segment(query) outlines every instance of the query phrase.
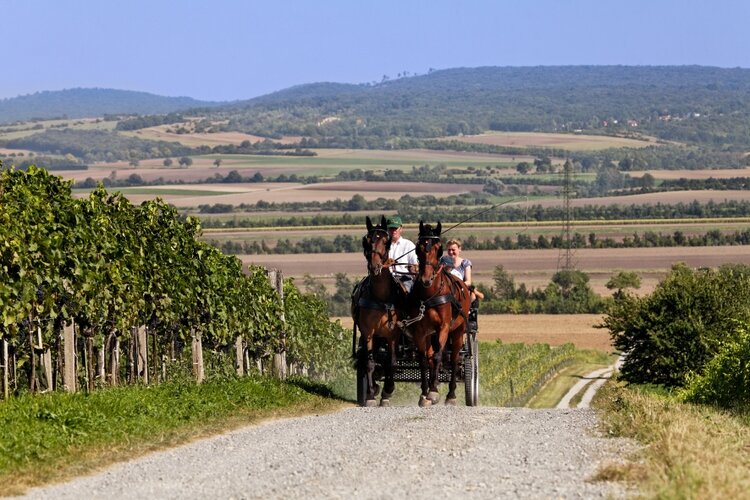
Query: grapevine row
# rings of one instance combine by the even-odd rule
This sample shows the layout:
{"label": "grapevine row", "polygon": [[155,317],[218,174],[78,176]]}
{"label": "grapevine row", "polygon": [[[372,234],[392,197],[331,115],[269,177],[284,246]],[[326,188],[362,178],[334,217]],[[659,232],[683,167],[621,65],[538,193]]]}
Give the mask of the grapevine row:
{"label": "grapevine row", "polygon": [[[238,373],[268,361],[288,344],[290,361],[299,363],[310,362],[314,356],[302,350],[311,330],[324,347],[336,335],[322,305],[310,304],[311,299],[296,292],[290,281],[274,288],[262,268],[252,267],[244,274],[241,262],[198,240],[201,229],[197,218],[181,218],[175,209],[159,200],[133,205],[119,193],[111,194],[100,187],[83,200],[72,197],[70,183],[31,165],[26,171],[2,169],[0,163],[0,321],[2,384],[5,393],[27,386],[32,392],[66,387],[73,390],[80,381],[88,388],[125,379],[132,382],[164,379],[173,368],[170,363],[186,359],[187,345],[193,345],[193,372],[201,379],[203,360],[194,353],[205,349],[209,358],[219,358],[235,350]],[[284,316],[290,319],[286,338]],[[128,362],[119,361],[123,353]],[[280,300],[285,290],[287,301]]]}

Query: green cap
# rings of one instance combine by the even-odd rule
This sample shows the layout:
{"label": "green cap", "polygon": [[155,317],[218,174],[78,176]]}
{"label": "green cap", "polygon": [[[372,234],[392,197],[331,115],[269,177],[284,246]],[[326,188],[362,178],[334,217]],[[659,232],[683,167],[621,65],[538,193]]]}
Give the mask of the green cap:
{"label": "green cap", "polygon": [[400,217],[401,216],[395,215],[394,216],[388,217],[386,221],[387,228],[397,228],[402,226],[402,221]]}

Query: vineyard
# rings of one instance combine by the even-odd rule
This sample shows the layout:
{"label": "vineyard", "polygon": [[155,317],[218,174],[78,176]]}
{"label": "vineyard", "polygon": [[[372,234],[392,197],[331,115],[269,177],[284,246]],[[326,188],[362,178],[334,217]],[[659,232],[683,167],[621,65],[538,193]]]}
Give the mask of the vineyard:
{"label": "vineyard", "polygon": [[109,194],[104,188],[95,189],[86,200],[72,198],[70,183],[32,166],[26,171],[0,169],[0,371],[3,397],[26,391],[34,393],[64,389],[72,392],[128,383],[158,383],[180,373],[191,372],[197,381],[221,373],[273,372],[283,377],[288,370],[305,372],[311,367],[321,376],[340,362],[328,354],[341,343],[341,327],[328,321],[324,304],[298,292],[291,281],[283,281],[280,273],[251,266],[245,274],[241,262],[198,240],[202,228],[196,218],[180,217],[175,209],[159,200],[145,202],[136,207],[119,194]]}

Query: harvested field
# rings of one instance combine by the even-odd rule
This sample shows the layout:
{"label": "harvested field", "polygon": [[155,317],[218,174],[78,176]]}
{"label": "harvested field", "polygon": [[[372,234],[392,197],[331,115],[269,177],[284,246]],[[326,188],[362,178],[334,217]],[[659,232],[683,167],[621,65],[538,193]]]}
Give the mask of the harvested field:
{"label": "harvested field", "polygon": [[[180,124],[164,125],[142,129],[131,132],[121,132],[123,135],[127,135],[147,140],[167,141],[179,143],[189,147],[225,145],[239,145],[245,141],[249,141],[252,143],[265,141],[267,139],[259,136],[237,132],[196,133],[180,134],[167,131],[179,126]],[[297,144],[301,139],[301,137],[285,137],[279,140],[268,139],[270,141],[285,144]]]}
{"label": "harvested field", "polygon": [[[617,271],[634,271],[642,278],[642,286],[638,294],[650,293],[676,263],[682,262],[694,268],[703,267],[715,267],[727,263],[741,263],[750,265],[750,246],[730,246],[726,247],[681,247],[659,248],[593,249],[583,249],[575,251],[572,256],[575,267],[589,275],[591,288],[601,296],[613,293],[604,286]],[[494,267],[501,265],[514,279],[517,286],[523,283],[529,288],[544,288],[559,268],[561,253],[557,250],[508,250],[464,252],[464,256],[474,262],[474,282],[492,286]],[[280,269],[286,277],[294,277],[300,284],[306,273],[330,287],[334,286],[336,272],[343,272],[352,278],[363,276],[366,271],[362,253],[334,253],[330,254],[256,255],[240,255],[243,264],[251,264]]]}
{"label": "harvested field", "polygon": [[[316,149],[317,156],[235,155],[213,155],[192,157],[193,163],[189,168],[181,168],[177,163],[177,158],[173,158],[173,166],[165,167],[161,158],[140,161],[137,167],[130,166],[127,161],[109,162],[98,162],[90,165],[88,170],[59,172],[64,178],[82,181],[89,177],[98,180],[111,176],[113,170],[120,179],[135,173],[149,182],[161,178],[167,181],[191,182],[208,179],[219,173],[223,176],[232,170],[238,170],[242,175],[250,176],[258,172],[264,176],[291,175],[335,175],[339,172],[355,169],[382,171],[386,169],[410,170],[414,166],[444,164],[450,167],[482,167],[490,165],[507,168],[507,174],[515,174],[514,165],[519,161],[533,161],[533,157],[517,157],[464,152],[417,150],[381,150]],[[213,163],[217,158],[221,160],[221,166],[216,168]],[[232,137],[237,140],[247,136],[240,134]],[[222,134],[203,134],[212,137]]]}
{"label": "harvested field", "polygon": [[578,151],[625,147],[640,148],[655,145],[656,141],[648,138],[640,139],[635,139],[618,137],[563,133],[510,132],[488,132],[483,134],[466,136],[458,136],[443,138],[443,140],[455,140],[463,142],[512,147],[545,147]]}
{"label": "harvested field", "polygon": [[[123,193],[133,204],[158,197],[178,207],[194,207],[204,204],[253,204],[259,201],[274,202],[321,202],[338,199],[348,200],[359,193],[367,200],[374,200],[378,198],[397,199],[405,195],[431,194],[437,196],[444,196],[482,190],[482,186],[477,184],[409,183],[396,183],[357,181],[347,182],[307,184],[293,183],[250,183],[173,185],[154,187],[140,187],[132,189],[122,189]],[[170,190],[201,191],[214,191],[216,195],[207,195],[195,196],[189,193],[183,194],[177,192],[165,194],[165,188]],[[153,190],[155,194],[148,194],[149,189]]]}
{"label": "harvested field", "polygon": [[[602,322],[603,316],[587,314],[575,315],[513,315],[509,314],[497,315],[482,315],[480,305],[479,324],[479,340],[486,342],[500,340],[504,343],[547,344],[555,347],[569,342],[581,349],[592,349],[610,353],[614,351],[608,330],[594,327]],[[353,325],[350,317],[332,318],[341,321],[342,325],[349,329]]]}
{"label": "harvested field", "polygon": [[741,177],[750,177],[750,167],[738,169],[726,169],[704,170],[649,170],[642,172],[631,172],[628,174],[632,177],[637,178],[648,173],[656,179],[706,179],[710,178],[719,179],[723,179]]}
{"label": "harvested field", "polygon": [[[700,203],[732,201],[745,201],[750,200],[750,192],[741,190],[702,190],[700,191],[685,191],[663,192],[616,196],[589,198],[575,198],[570,200],[570,206],[575,207],[588,206],[604,206],[619,205],[623,206],[634,205],[644,205],[689,203],[696,201]],[[532,202],[545,207],[562,205],[564,201],[560,198]]]}
{"label": "harvested field", "polygon": [[[374,200],[378,198],[397,199],[405,195],[424,195],[447,196],[470,192],[482,192],[483,185],[477,184],[458,184],[401,182],[397,183],[354,181],[350,182],[329,182],[313,184],[289,183],[269,183],[205,184],[185,186],[176,185],[152,186],[139,187],[136,194],[128,196],[126,188],[121,191],[134,203],[159,197],[179,207],[193,207],[203,204],[252,204],[262,200],[268,202],[321,202],[339,199],[349,200],[356,194],[360,194],[367,200]],[[688,203],[695,201],[699,203],[733,201],[744,201],[750,199],[750,192],[739,190],[707,190],[703,191],[684,191],[590,198],[571,199],[571,207],[621,205],[619,206]],[[192,181],[210,178],[218,172],[216,168],[199,164],[187,169],[122,168],[116,171],[117,178],[125,179],[132,174],[137,174],[145,180],[163,179]],[[84,171],[64,171],[59,173],[65,178],[82,181],[89,177],[100,180],[111,175],[112,171],[95,168]],[[508,206],[530,206],[539,205],[543,207],[560,206],[564,203],[561,198],[521,200],[508,204]],[[163,195],[164,188],[216,191],[216,196],[188,196],[179,194]],[[153,189],[155,194],[149,196],[148,189]],[[222,174],[229,172],[222,167]]]}

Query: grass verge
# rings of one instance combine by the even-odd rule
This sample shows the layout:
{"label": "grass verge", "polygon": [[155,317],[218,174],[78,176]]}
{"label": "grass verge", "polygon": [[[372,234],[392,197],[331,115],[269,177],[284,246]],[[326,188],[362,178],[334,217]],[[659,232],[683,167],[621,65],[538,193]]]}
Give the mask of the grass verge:
{"label": "grass verge", "polygon": [[624,387],[615,383],[605,385],[595,400],[595,405],[603,410],[603,424],[608,434],[633,438],[644,445],[639,454],[626,464],[615,465],[599,470],[600,479],[632,481],[636,483],[642,495],[647,498],[750,498],[750,409],[733,412],[718,410],[712,407],[679,403],[669,396],[642,388]]}
{"label": "grass verge", "polygon": [[286,382],[258,377],[240,379],[211,381],[198,386],[189,381],[169,383],[157,386],[139,386],[107,389],[88,394],[72,394],[58,393],[14,398],[0,404],[0,482],[3,486],[0,495],[18,495],[30,487],[60,481],[91,472],[111,464],[266,419],[332,411],[350,403],[333,397],[327,388],[299,379],[293,379]]}

